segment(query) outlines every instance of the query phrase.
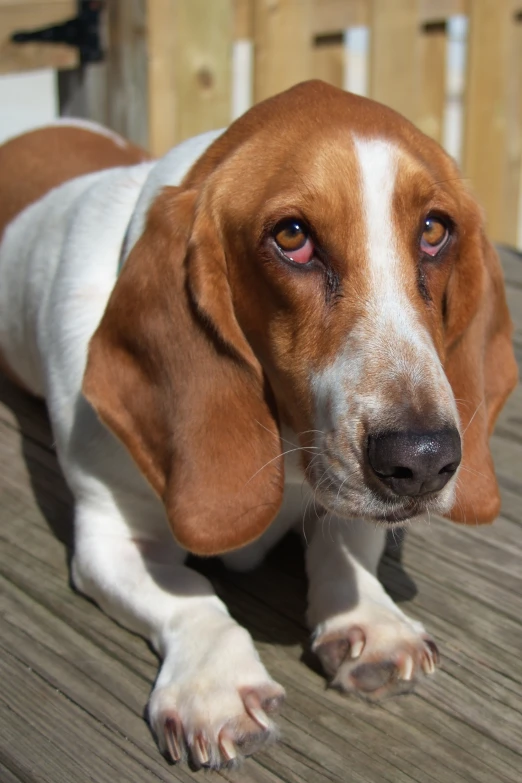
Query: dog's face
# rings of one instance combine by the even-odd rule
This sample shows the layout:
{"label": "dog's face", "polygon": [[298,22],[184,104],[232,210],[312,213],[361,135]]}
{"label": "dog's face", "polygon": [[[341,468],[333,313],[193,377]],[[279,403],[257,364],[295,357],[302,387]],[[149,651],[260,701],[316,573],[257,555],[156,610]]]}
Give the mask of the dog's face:
{"label": "dog's face", "polygon": [[[330,113],[327,131],[306,115],[282,137],[268,124],[223,162],[209,196],[219,223],[237,320],[267,374],[283,419],[299,434],[307,477],[322,504],[340,514],[397,522],[427,510],[448,512],[453,504],[457,472],[461,460],[460,423],[452,389],[444,370],[448,285],[452,270],[462,254],[468,223],[481,217],[463,188],[455,166],[438,145],[430,142],[401,117],[385,115],[376,103],[360,117],[358,103],[353,98]],[[477,257],[477,283],[480,287],[482,268]]]}
{"label": "dog's face", "polygon": [[[490,500],[487,515],[498,501],[487,443],[489,427],[514,379],[507,315],[498,263],[482,232],[480,211],[463,185],[455,165],[440,148],[401,117],[379,105],[320,84],[303,84],[253,109],[217,141],[190,172],[182,186],[185,200],[193,193],[192,224],[184,253],[188,290],[196,312],[224,350],[258,376],[258,390],[266,376],[281,419],[299,434],[306,474],[321,503],[340,514],[397,522],[428,510],[480,517],[481,508],[468,507],[463,492],[455,503],[455,487],[475,471],[491,471],[481,489]],[[247,454],[240,493],[259,481],[259,497],[272,498],[280,445],[274,445],[274,431],[244,388],[229,411],[229,427],[241,433],[248,422],[245,444],[232,447]],[[493,334],[507,371],[497,388],[485,389],[484,364]],[[492,325],[486,296],[496,297],[496,322]],[[464,440],[464,471],[457,477],[462,451],[461,437],[470,429]],[[273,444],[264,450],[253,444]]]}

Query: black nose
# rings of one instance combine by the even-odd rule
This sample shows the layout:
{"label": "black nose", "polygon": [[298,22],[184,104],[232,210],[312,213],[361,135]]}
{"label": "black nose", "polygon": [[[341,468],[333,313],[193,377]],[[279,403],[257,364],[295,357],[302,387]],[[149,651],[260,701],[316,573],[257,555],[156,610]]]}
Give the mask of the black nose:
{"label": "black nose", "polygon": [[371,468],[381,482],[399,495],[416,496],[441,490],[455,473],[461,461],[461,445],[460,436],[456,428],[450,427],[436,431],[423,433],[404,431],[383,433],[368,436],[368,457]]}

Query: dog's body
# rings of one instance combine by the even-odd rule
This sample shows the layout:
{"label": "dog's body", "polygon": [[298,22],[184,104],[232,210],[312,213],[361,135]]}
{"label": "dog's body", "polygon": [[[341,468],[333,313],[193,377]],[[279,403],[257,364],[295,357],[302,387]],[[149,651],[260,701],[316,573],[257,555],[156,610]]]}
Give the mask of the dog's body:
{"label": "dog's body", "polygon": [[[56,162],[49,154],[49,128],[16,140],[0,149],[0,229],[0,351],[2,363],[26,389],[47,399],[60,463],[76,500],[73,583],[122,624],[148,638],[164,660],[149,705],[149,717],[161,748],[177,761],[188,751],[196,764],[218,767],[256,748],[276,733],[271,716],[284,694],[266,672],[247,633],[234,622],[206,579],[183,565],[188,551],[222,555],[227,565],[245,569],[259,562],[269,547],[293,525],[307,528],[308,620],[323,667],[341,689],[375,695],[409,687],[419,674],[435,670],[436,648],[421,626],[405,616],[386,594],[375,577],[386,530],[366,520],[398,521],[431,510],[488,522],[499,508],[486,437],[515,377],[508,318],[498,265],[469,221],[481,219],[461,185],[440,185],[456,170],[439,149],[392,112],[313,82],[263,104],[226,132],[206,134],[181,145],[159,162],[144,161],[142,152],[102,130],[57,126]],[[344,142],[338,136],[332,149],[310,142],[306,173],[297,177],[300,207],[287,194],[297,164],[281,159],[271,180],[263,173],[276,153],[264,138],[261,153],[255,145],[258,134],[284,132],[279,145],[290,158],[297,141],[284,138],[285,99],[302,120],[308,103],[325,101],[333,115],[362,116],[347,155],[334,158]],[[426,258],[410,276],[402,259],[413,252],[396,225],[395,211],[412,188],[403,181],[417,165],[419,181],[414,200],[430,202],[421,214],[430,231],[452,233],[439,270],[429,264],[435,244],[422,233]],[[425,422],[440,463],[420,478],[379,468],[391,450],[422,454]],[[321,197],[339,240],[326,251],[317,225],[294,250],[297,219],[288,230],[288,218],[321,211]],[[248,287],[231,259],[253,259],[247,233],[256,222],[263,273],[252,271]],[[350,243],[374,263],[369,272],[346,281],[338,259],[344,253],[355,262]],[[351,199],[340,213],[334,198],[340,192],[338,163]],[[485,254],[477,274],[460,259],[465,242],[468,255]],[[462,491],[454,498],[461,443],[470,478],[461,473]],[[421,192],[431,155],[438,157],[424,196]],[[323,513],[315,508],[314,492],[329,510],[326,536]],[[475,368],[473,346],[479,340],[480,360],[495,366]],[[467,286],[467,305],[460,305],[458,286]],[[34,177],[35,159],[47,173]],[[338,218],[351,211],[348,229]],[[316,261],[305,254],[322,246]],[[470,513],[469,493],[478,501]],[[286,452],[283,493],[282,452]]]}

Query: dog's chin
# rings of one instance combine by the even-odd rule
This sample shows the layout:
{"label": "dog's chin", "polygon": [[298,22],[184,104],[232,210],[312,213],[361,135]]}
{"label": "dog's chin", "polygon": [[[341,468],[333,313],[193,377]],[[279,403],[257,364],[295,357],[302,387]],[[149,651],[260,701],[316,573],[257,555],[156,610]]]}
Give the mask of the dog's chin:
{"label": "dog's chin", "polygon": [[338,493],[316,491],[316,498],[325,510],[343,518],[360,518],[386,525],[391,528],[401,527],[416,521],[430,514],[444,515],[451,507],[453,493],[444,493],[444,497],[437,493],[423,496],[416,498],[387,499],[383,502],[372,490],[368,489],[356,498],[341,497]]}
{"label": "dog's chin", "polygon": [[424,518],[430,509],[426,508],[422,510],[417,510],[412,512],[400,511],[391,512],[380,515],[375,514],[366,518],[370,521],[384,524],[390,528],[397,528],[404,527],[407,523],[410,524]]}

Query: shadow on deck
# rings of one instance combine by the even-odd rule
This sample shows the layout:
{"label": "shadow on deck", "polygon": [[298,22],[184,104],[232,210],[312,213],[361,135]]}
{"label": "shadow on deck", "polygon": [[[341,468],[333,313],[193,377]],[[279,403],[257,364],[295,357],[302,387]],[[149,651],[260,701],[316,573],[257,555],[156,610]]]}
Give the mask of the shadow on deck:
{"label": "shadow on deck", "polygon": [[[503,496],[502,515],[493,527],[462,527],[437,519],[409,530],[399,563],[397,550],[384,558],[381,571],[386,588],[437,638],[442,654],[442,668],[435,678],[420,684],[415,694],[372,705],[328,691],[307,650],[307,632],[303,621],[306,592],[302,548],[296,536],[285,539],[258,570],[244,575],[232,574],[212,560],[199,565],[211,578],[237,619],[249,629],[271,674],[286,687],[288,697],[280,721],[282,741],[249,760],[238,773],[198,773],[198,779],[271,782],[430,783],[518,783],[522,776],[522,391],[519,385],[502,413],[491,443]],[[71,542],[71,497],[58,467],[43,404],[18,391],[4,378],[0,379],[0,572],[1,588],[0,681],[0,780],[4,783],[62,783],[194,780],[197,776],[187,768],[173,767],[160,757],[143,718],[143,709],[156,673],[157,660],[144,641],[123,630],[70,588],[68,581],[68,553]],[[503,257],[511,309],[516,325],[515,346],[522,364],[522,261],[508,252]]]}

